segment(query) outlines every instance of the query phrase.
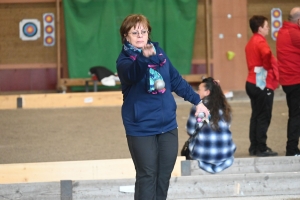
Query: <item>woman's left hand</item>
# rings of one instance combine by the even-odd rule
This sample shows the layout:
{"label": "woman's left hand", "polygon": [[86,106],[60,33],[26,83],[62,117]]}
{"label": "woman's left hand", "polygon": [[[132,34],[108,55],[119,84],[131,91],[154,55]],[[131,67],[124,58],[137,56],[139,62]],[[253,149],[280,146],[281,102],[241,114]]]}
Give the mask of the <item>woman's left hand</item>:
{"label": "woman's left hand", "polygon": [[206,117],[209,116],[209,111],[206,106],[202,103],[201,103],[197,105],[196,108],[195,116],[197,117],[199,114],[199,113],[204,112]]}

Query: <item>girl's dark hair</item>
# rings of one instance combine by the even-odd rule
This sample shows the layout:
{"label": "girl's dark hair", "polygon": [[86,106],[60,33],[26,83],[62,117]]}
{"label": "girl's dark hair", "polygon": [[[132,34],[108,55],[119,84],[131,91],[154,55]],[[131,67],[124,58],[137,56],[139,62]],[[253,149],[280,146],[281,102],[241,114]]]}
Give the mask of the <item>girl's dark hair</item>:
{"label": "girl's dark hair", "polygon": [[264,16],[259,15],[255,15],[251,17],[249,21],[249,23],[252,33],[257,33],[259,28],[259,27],[263,27],[266,20],[267,22],[268,20],[268,18]]}
{"label": "girl's dark hair", "polygon": [[120,28],[120,33],[122,44],[124,44],[126,40],[126,35],[127,37],[128,33],[133,26],[135,28],[138,24],[142,25],[146,28],[147,28],[149,32],[148,37],[149,40],[151,40],[150,37],[150,35],[152,28],[151,28],[149,20],[143,15],[141,14],[130,14],[132,15],[128,15],[123,21]]}
{"label": "girl's dark hair", "polygon": [[210,90],[210,94],[204,99],[207,99],[207,103],[205,104],[210,111],[212,124],[213,124],[212,128],[216,130],[219,130],[219,126],[218,122],[220,119],[219,110],[220,108],[223,112],[223,117],[226,122],[230,123],[231,121],[231,114],[232,110],[230,105],[229,105],[221,88],[219,83],[212,78],[213,77],[207,77],[209,78],[204,78],[201,83],[202,85],[203,83],[206,90]]}

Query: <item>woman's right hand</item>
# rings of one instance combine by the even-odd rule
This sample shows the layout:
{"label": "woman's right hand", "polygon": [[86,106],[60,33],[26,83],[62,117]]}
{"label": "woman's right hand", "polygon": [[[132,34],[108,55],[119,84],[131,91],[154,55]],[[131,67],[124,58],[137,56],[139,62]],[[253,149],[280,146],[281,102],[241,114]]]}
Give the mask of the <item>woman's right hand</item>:
{"label": "woman's right hand", "polygon": [[152,56],[156,54],[152,44],[147,44],[142,48],[142,52],[144,56],[144,57],[148,57]]}

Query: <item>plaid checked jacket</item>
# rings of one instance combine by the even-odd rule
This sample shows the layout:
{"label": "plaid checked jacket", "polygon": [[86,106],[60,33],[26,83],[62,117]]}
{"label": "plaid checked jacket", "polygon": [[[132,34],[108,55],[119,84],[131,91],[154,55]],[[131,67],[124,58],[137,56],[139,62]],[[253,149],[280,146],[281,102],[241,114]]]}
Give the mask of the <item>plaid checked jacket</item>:
{"label": "plaid checked jacket", "polygon": [[234,160],[234,155],[236,148],[236,146],[233,141],[232,136],[230,129],[230,124],[224,121],[222,116],[223,112],[220,109],[219,112],[221,119],[218,123],[221,130],[216,131],[211,128],[211,123],[205,123],[202,127],[197,129],[197,121],[195,116],[196,108],[194,105],[191,109],[189,117],[186,126],[187,132],[190,136],[189,143],[189,147],[190,155],[193,160],[198,160],[199,166],[202,169],[210,173],[217,173],[222,171],[231,166]]}

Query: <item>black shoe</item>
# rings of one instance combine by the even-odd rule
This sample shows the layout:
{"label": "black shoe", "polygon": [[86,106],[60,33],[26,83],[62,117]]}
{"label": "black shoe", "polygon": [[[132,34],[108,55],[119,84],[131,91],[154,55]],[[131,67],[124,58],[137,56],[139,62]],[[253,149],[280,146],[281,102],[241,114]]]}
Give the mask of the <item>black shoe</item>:
{"label": "black shoe", "polygon": [[250,150],[249,153],[250,156],[256,156],[256,150]]}
{"label": "black shoe", "polygon": [[295,152],[294,150],[294,153],[286,153],[286,156],[300,156],[300,150],[299,149]]}
{"label": "black shoe", "polygon": [[277,154],[279,153],[272,151],[272,149],[268,147],[266,148],[268,149],[262,152],[258,150],[256,154],[256,156],[261,157],[275,156],[279,155]]}

